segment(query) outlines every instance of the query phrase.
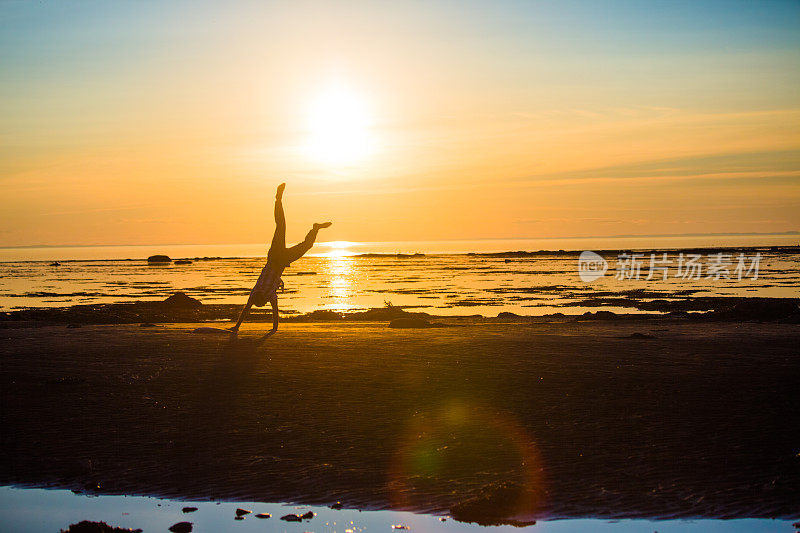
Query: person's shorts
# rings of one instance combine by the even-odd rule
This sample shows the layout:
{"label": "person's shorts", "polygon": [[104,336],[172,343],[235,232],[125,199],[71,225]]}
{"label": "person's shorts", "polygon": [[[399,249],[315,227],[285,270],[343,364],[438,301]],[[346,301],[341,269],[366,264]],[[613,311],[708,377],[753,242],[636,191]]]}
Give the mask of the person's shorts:
{"label": "person's shorts", "polygon": [[270,300],[268,292],[258,292],[252,294],[251,300],[252,304],[257,307],[261,307],[266,305]]}

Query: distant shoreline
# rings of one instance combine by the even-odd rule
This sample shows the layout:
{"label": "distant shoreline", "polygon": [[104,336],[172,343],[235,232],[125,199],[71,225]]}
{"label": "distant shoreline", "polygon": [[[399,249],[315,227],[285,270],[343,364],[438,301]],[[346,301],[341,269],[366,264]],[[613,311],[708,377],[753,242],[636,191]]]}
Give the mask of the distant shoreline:
{"label": "distant shoreline", "polygon": [[[651,252],[668,253],[685,253],[704,254],[740,252],[756,252],[800,254],[800,245],[783,245],[765,246],[754,245],[750,246],[679,247],[626,247],[591,250],[601,255],[614,255],[625,252],[647,253]],[[411,259],[428,257],[449,256],[465,256],[503,258],[547,256],[560,256],[567,257],[578,256],[583,250],[512,250],[496,252],[465,252],[409,253],[373,252],[355,253],[343,253],[342,256],[358,258],[390,258]],[[171,257],[172,260],[208,261],[221,260],[242,260],[260,258],[259,254],[249,256],[217,256]],[[56,259],[61,263],[108,262],[123,262],[146,261],[148,257],[136,258],[105,258],[83,259]],[[51,263],[55,259],[21,259],[19,260],[0,260],[0,264],[19,263]],[[159,250],[156,246],[152,250]]]}
{"label": "distant shoreline", "polygon": [[[800,231],[794,230],[779,232],[726,232],[704,233],[678,233],[656,234],[627,234],[605,235],[541,237],[499,238],[449,239],[440,242],[460,242],[503,240],[571,240],[594,239],[660,238],[687,237],[749,236],[800,236]],[[254,243],[190,243],[186,244],[180,243],[158,243],[156,244],[50,244],[12,245],[0,246],[0,249],[62,248],[88,248],[111,247],[150,247],[183,246],[187,245],[196,246],[222,246],[232,244],[249,245]],[[432,241],[418,241],[422,242],[434,242]],[[416,241],[406,241],[412,243]]]}

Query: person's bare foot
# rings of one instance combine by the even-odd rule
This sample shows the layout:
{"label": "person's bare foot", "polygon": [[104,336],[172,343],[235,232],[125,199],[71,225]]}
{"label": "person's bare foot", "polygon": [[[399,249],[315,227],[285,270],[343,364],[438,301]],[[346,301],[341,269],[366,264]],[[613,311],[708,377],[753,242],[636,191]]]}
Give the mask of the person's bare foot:
{"label": "person's bare foot", "polygon": [[278,187],[276,193],[276,200],[281,200],[286,185],[285,183],[281,183]]}
{"label": "person's bare foot", "polygon": [[330,227],[333,224],[330,222],[327,222],[323,223],[314,223],[313,228],[315,230],[317,230]]}

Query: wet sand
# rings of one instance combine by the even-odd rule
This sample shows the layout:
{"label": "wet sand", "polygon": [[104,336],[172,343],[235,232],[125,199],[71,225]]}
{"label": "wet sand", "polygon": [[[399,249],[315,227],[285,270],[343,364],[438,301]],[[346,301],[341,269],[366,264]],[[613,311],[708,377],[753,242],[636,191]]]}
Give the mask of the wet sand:
{"label": "wet sand", "polygon": [[[190,333],[198,324],[85,326],[78,328],[9,321],[0,331],[2,451],[0,483],[59,487],[110,494],[143,494],[177,498],[283,501],[326,505],[340,500],[348,507],[366,509],[400,508],[441,514],[501,483],[514,494],[513,511],[542,517],[800,517],[800,407],[795,390],[800,379],[800,325],[708,322],[665,319],[542,322],[452,319],[447,327],[407,330],[388,329],[385,323],[290,323],[258,350],[241,343],[231,346],[222,337]],[[250,337],[268,326],[255,323],[243,334]]]}

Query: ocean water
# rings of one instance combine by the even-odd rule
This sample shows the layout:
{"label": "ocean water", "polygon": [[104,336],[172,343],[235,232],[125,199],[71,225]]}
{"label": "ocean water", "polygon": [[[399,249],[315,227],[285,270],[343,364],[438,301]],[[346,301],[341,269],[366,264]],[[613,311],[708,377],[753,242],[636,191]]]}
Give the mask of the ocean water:
{"label": "ocean water", "polygon": [[[590,239],[539,241],[456,241],[397,243],[370,243],[338,242],[318,243],[309,255],[300,259],[284,272],[285,290],[279,297],[282,314],[290,315],[322,309],[349,312],[390,304],[439,315],[495,315],[501,311],[533,316],[552,313],[577,314],[600,308],[616,312],[642,312],[631,302],[602,299],[644,290],[648,299],[670,299],[689,296],[731,296],[800,297],[800,250],[778,251],[765,247],[795,245],[797,237],[774,236]],[[171,246],[36,248],[0,248],[0,310],[164,299],[178,290],[206,303],[243,304],[265,261],[265,245],[181,245]],[[577,250],[615,250],[602,253],[609,269],[597,279],[586,282],[580,275]],[[687,278],[688,249],[717,246],[742,247],[716,257],[717,251],[698,250],[699,270]],[[176,258],[192,258],[191,264],[148,265],[145,258],[159,252]],[[616,250],[640,250],[638,270],[628,269]],[[531,255],[501,253],[518,250],[538,253]],[[712,264],[722,265],[711,271]]]}

